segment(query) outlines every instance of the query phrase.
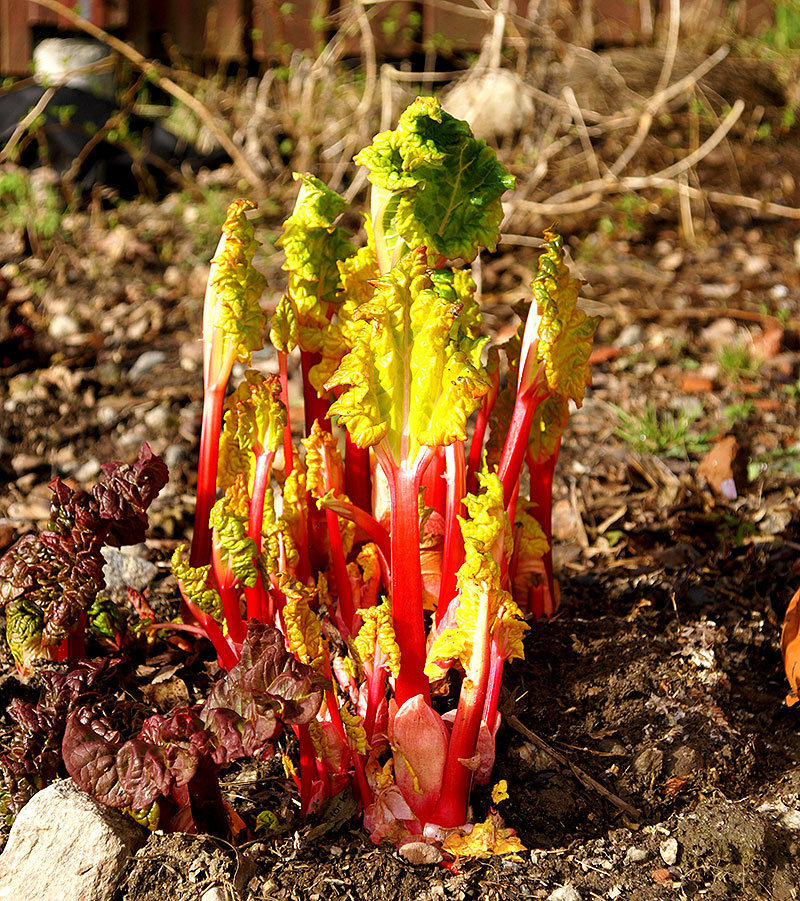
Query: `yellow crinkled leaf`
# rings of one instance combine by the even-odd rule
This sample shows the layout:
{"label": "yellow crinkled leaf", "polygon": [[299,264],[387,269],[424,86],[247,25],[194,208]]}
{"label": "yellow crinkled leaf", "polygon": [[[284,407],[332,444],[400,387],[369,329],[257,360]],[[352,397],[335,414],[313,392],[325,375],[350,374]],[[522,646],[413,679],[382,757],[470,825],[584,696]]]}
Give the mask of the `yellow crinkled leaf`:
{"label": "yellow crinkled leaf", "polygon": [[180,583],[183,591],[187,598],[201,610],[219,622],[223,619],[222,603],[219,593],[215,590],[207,587],[207,580],[211,568],[210,564],[200,567],[193,567],[182,558],[186,548],[182,545],[176,548],[171,559],[171,569],[174,576]]}
{"label": "yellow crinkled leaf", "polygon": [[236,349],[235,355],[240,362],[249,363],[252,351],[263,346],[264,316],[259,304],[259,299],[266,285],[266,279],[251,265],[258,243],[255,238],[252,224],[245,214],[258,206],[253,201],[237,200],[229,205],[222,229],[223,236],[212,260],[204,314],[204,331],[209,335],[212,328],[219,328]]}
{"label": "yellow crinkled leaf", "polygon": [[371,663],[374,659],[376,643],[387,659],[387,668],[393,677],[397,678],[400,668],[400,650],[397,643],[392,620],[391,605],[389,599],[384,599],[382,603],[374,607],[363,608],[358,611],[362,618],[362,625],[357,635],[353,640],[353,646],[362,663]]}
{"label": "yellow crinkled leaf", "polygon": [[551,394],[538,404],[534,413],[528,443],[528,453],[536,461],[543,462],[551,456],[558,449],[561,436],[569,418],[569,400],[564,396],[556,394]]}
{"label": "yellow crinkled leaf", "polygon": [[484,822],[475,824],[469,833],[454,832],[443,843],[442,849],[461,859],[479,859],[497,855],[516,855],[524,853],[526,850],[513,829],[505,828],[499,814],[493,813]]}
{"label": "yellow crinkled leaf", "polygon": [[365,756],[370,750],[370,746],[367,740],[366,731],[363,724],[363,720],[360,715],[350,713],[348,709],[343,706],[339,711],[351,748],[356,751],[359,755]]}
{"label": "yellow crinkled leaf", "polygon": [[310,606],[315,594],[314,590],[305,586],[290,574],[282,573],[279,578],[279,587],[286,599],[283,615],[287,645],[300,661],[312,667],[317,673],[326,674],[328,667],[328,653],[327,644],[323,636],[318,618]]}
{"label": "yellow crinkled leaf", "polygon": [[549,543],[540,524],[528,510],[518,510],[516,516],[516,534],[517,552],[521,560],[529,561],[533,558],[542,558],[550,548]]}
{"label": "yellow crinkled leaf", "polygon": [[442,446],[465,438],[466,421],[490,387],[479,361],[483,339],[471,339],[459,324],[460,305],[451,281],[430,269],[424,247],[406,255],[387,275],[375,281],[375,296],[355,310],[353,318],[363,324],[356,334],[354,346],[325,385],[326,389],[343,388],[330,410],[347,429],[353,442],[362,448],[379,444],[395,466],[416,461],[423,446]]}
{"label": "yellow crinkled leaf", "polygon": [[538,358],[544,363],[547,382],[551,392],[573,400],[579,407],[582,403],[586,386],[591,384],[591,375],[588,362],[599,317],[588,317],[577,305],[581,281],[572,278],[564,261],[563,242],[560,235],[551,229],[544,232],[544,251],[539,259],[538,270],[531,285],[538,314]]}
{"label": "yellow crinkled leaf", "polygon": [[499,780],[493,787],[491,795],[493,804],[498,804],[509,798],[507,782],[506,780]]}

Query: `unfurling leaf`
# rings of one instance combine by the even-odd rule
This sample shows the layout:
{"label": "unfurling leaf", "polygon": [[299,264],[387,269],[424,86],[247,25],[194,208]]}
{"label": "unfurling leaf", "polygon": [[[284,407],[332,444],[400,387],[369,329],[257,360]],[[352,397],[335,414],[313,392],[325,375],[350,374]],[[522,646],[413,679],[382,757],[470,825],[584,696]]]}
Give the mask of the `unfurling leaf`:
{"label": "unfurling leaf", "polygon": [[512,829],[504,827],[503,822],[498,814],[492,813],[484,822],[475,824],[469,831],[458,831],[449,836],[443,844],[443,850],[452,854],[458,859],[479,859],[495,855],[522,854],[526,850]]}
{"label": "unfurling leaf", "polygon": [[447,756],[448,733],[440,715],[424,702],[422,696],[418,695],[405,702],[389,719],[389,737],[394,761],[395,781],[404,798],[421,822],[427,821],[439,798],[442,788],[442,777]]}
{"label": "unfurling leaf", "polygon": [[362,448],[382,443],[393,464],[412,463],[423,446],[443,446],[466,437],[466,421],[490,387],[479,362],[483,340],[470,338],[460,327],[460,309],[454,289],[445,281],[432,279],[424,248],[407,255],[387,276],[377,280],[375,297],[355,310],[355,318],[370,325],[358,332],[355,345],[326,385],[326,389],[344,388],[330,410],[347,428],[354,443]]}
{"label": "unfurling leaf", "polygon": [[[204,307],[204,338],[207,361],[207,381],[212,384],[219,375],[226,382],[233,359],[249,365],[252,352],[262,347],[265,318],[258,301],[266,285],[266,279],[251,264],[259,243],[255,239],[253,226],[246,216],[247,211],[255,208],[257,204],[246,200],[237,200],[229,205],[220,243],[212,260]],[[217,332],[221,340],[214,340]]]}
{"label": "unfurling leaf", "polygon": [[[531,285],[534,297],[538,342],[536,342],[538,360],[543,363],[550,393],[572,400],[580,407],[582,403],[586,386],[591,384],[591,375],[588,362],[592,347],[593,336],[599,322],[599,317],[590,317],[578,308],[578,293],[582,282],[571,277],[564,260],[563,242],[560,235],[553,230],[545,230],[544,250],[539,259],[537,273]],[[522,361],[526,373],[530,368],[528,361]],[[523,345],[523,354],[528,349]]]}
{"label": "unfurling leaf", "polygon": [[395,130],[379,133],[370,145],[355,156],[355,163],[368,167],[373,190],[373,217],[376,234],[395,232],[409,248],[426,245],[430,254],[451,259],[462,258],[471,262],[481,245],[493,251],[499,238],[499,226],[504,214],[499,197],[514,185],[514,180],[485,142],[474,137],[468,125],[445,112],[434,97],[420,97],[403,112]]}

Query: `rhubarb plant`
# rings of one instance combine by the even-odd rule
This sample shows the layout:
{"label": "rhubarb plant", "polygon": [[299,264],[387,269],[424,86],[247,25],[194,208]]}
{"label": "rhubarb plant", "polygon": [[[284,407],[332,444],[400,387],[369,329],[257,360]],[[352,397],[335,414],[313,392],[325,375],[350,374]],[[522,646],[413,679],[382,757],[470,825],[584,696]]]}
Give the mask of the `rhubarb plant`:
{"label": "rhubarb plant", "polygon": [[[173,566],[188,605],[215,646],[222,668],[236,667],[248,618],[283,630],[287,647],[325,686],[319,710],[311,722],[296,725],[300,767],[289,766],[306,813],[351,785],[373,840],[448,842],[468,853],[509,850],[519,844],[491,818],[478,829],[468,823],[471,787],[490,780],[504,663],[522,656],[526,614],[552,612],[558,602],[550,555],[552,475],[571,402],[580,406],[589,377],[588,358],[597,321],[578,309],[579,282],[569,276],[560,235],[548,230],[518,335],[502,348],[488,348],[470,272],[460,267],[499,242],[503,194],[514,182],[490,148],[430,98],[419,98],[401,115],[397,128],[380,134],[354,160],[368,170],[371,196],[361,247],[336,222],[346,202],[312,175],[297,175],[301,191],[278,244],[286,254],[287,288],[270,322],[270,337],[278,353],[277,385],[271,391],[251,391],[249,421],[270,422],[270,440],[233,440],[235,393],[225,413],[216,500],[208,524],[209,550],[186,561],[179,550]],[[286,409],[290,354],[299,352],[305,409],[301,434]],[[454,677],[459,690],[450,704],[437,686]],[[530,498],[519,500],[524,468],[530,475]],[[251,389],[262,377],[246,374]]]}
{"label": "rhubarb plant", "polygon": [[[160,808],[174,828],[205,798],[207,811],[225,817],[213,784],[218,769],[237,757],[268,754],[282,723],[294,737],[299,755],[284,765],[299,794],[301,814],[313,813],[342,792],[352,793],[373,841],[433,841],[454,858],[520,850],[520,843],[492,809],[484,823],[470,822],[471,790],[491,780],[503,668],[522,655],[528,616],[553,613],[559,600],[552,569],[550,516],[553,473],[571,404],[580,405],[590,380],[588,362],[596,321],[578,308],[579,282],[569,276],[560,235],[548,230],[517,335],[501,347],[489,346],[468,262],[499,242],[503,195],[515,182],[488,146],[431,98],[418,98],[401,116],[396,129],[381,133],[354,160],[367,171],[371,198],[361,239],[337,224],[347,202],[311,174],[298,175],[299,195],[278,244],[285,254],[286,288],[267,324],[258,299],[266,283],[253,264],[257,247],[249,201],[232,203],[212,267],[204,308],[204,407],[192,549],[177,548],[171,565],[183,600],[183,621],[159,625],[209,639],[216,653],[221,679],[206,703],[150,719],[132,736],[88,712],[70,712],[65,726],[64,761],[78,783],[113,805],[157,821]],[[246,369],[241,385],[229,385],[234,360],[248,365],[267,331],[278,356],[275,373]],[[0,598],[43,609],[34,586],[15,574],[13,597],[0,583]],[[303,412],[287,408],[293,354],[302,380]],[[260,662],[269,645],[269,676]]]}

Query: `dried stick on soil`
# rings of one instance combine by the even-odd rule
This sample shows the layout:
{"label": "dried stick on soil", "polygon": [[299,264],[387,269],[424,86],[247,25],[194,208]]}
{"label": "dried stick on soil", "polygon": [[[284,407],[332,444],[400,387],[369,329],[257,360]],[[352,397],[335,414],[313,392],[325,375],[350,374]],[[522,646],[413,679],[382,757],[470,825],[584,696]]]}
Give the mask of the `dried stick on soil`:
{"label": "dried stick on soil", "polygon": [[[674,181],[676,176],[689,170],[704,158],[722,141],[741,115],[745,105],[740,97],[717,128],[701,146],[681,160],[649,176],[641,178],[632,177],[624,178],[617,178],[610,175],[579,184],[554,195],[544,202],[538,203],[526,200],[519,200],[519,208],[546,215],[560,214],[585,210],[594,205],[593,196],[599,193],[617,192],[622,185],[632,190],[634,184],[646,182],[639,187],[664,186],[664,182],[669,182],[672,189],[680,190]],[[686,186],[685,190],[696,190]]]}
{"label": "dried stick on soil", "polygon": [[46,90],[38,101],[18,124],[8,141],[0,153],[0,162],[4,162],[13,151],[22,136],[30,125],[45,109],[52,99],[57,89],[56,87],[51,87]]}
{"label": "dried stick on soil", "polygon": [[514,715],[507,716],[507,722],[520,734],[543,750],[559,763],[570,768],[576,779],[587,788],[598,793],[616,807],[633,819],[639,819],[641,815],[640,811],[609,790],[545,741],[529,729]]}
{"label": "dried stick on soil", "polygon": [[153,78],[156,84],[193,111],[203,123],[207,126],[221,146],[229,155],[240,172],[255,192],[262,193],[264,187],[263,183],[241,151],[220,126],[218,121],[202,103],[162,72],[169,70],[145,57],[131,46],[91,23],[57,0],[31,0],[36,4],[51,10],[66,18],[76,27],[112,48],[138,68]]}
{"label": "dried stick on soil", "polygon": [[587,156],[589,166],[597,180],[601,177],[599,162],[587,130],[586,124],[579,106],[577,99],[571,86],[564,87],[563,93],[574,122],[577,128],[580,137],[581,143]]}
{"label": "dried stick on soil", "polygon": [[669,27],[666,51],[661,71],[654,92],[654,96],[647,105],[634,138],[612,166],[610,170],[612,175],[619,175],[625,168],[641,147],[650,131],[656,113],[662,101],[654,102],[667,89],[673,69],[678,47],[678,41],[680,26],[680,0],[670,0],[669,15]]}

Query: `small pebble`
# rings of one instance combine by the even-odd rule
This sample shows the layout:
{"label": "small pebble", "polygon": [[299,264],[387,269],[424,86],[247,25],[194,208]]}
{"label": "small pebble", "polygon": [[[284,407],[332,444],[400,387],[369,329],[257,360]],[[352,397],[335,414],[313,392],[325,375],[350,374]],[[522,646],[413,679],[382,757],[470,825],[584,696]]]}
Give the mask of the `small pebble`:
{"label": "small pebble", "polygon": [[188,454],[185,446],[178,444],[171,444],[165,449],[163,457],[165,463],[170,470],[177,466],[187,458]]}
{"label": "small pebble", "polygon": [[682,251],[676,251],[666,255],[659,261],[658,266],[661,269],[665,271],[674,271],[680,267],[684,259],[684,255]]}
{"label": "small pebble", "polygon": [[408,842],[399,849],[400,856],[413,865],[438,864],[442,859],[442,855],[438,848],[425,842]]}
{"label": "small pebble", "polygon": [[746,276],[753,276],[761,273],[765,271],[769,268],[769,260],[764,256],[752,256],[745,259],[743,266],[743,271]]}
{"label": "small pebble", "polygon": [[649,855],[646,850],[632,846],[627,849],[625,860],[626,863],[638,863],[647,859]]}
{"label": "small pebble", "polygon": [[667,866],[671,866],[676,863],[678,855],[678,843],[676,839],[671,836],[660,843],[659,850],[661,858]]}
{"label": "small pebble", "polygon": [[94,480],[99,474],[101,470],[101,464],[96,458],[90,458],[71,474],[73,478],[81,484],[85,484]]}
{"label": "small pebble", "polygon": [[143,353],[134,363],[129,370],[128,377],[131,382],[135,382],[151,372],[154,367],[162,363],[166,360],[167,356],[163,351],[151,350]]}
{"label": "small pebble", "polygon": [[168,406],[163,404],[155,407],[145,412],[143,416],[143,420],[148,429],[155,431],[162,431],[167,425],[172,417]]}
{"label": "small pebble", "polygon": [[644,339],[644,332],[641,326],[636,323],[631,323],[623,328],[622,332],[613,343],[613,346],[620,348],[629,347],[641,343]]}
{"label": "small pebble", "polygon": [[61,313],[54,315],[51,320],[48,330],[50,336],[57,340],[63,339],[80,331],[80,325],[70,315]]}
{"label": "small pebble", "polygon": [[117,410],[112,406],[105,404],[99,404],[96,409],[96,414],[98,422],[101,426],[109,426],[118,418],[119,414]]}
{"label": "small pebble", "polygon": [[547,901],[581,901],[581,897],[577,890],[572,885],[568,883],[556,889],[547,897]]}

